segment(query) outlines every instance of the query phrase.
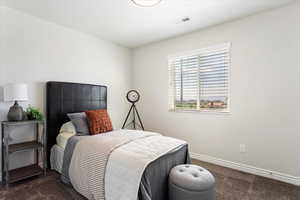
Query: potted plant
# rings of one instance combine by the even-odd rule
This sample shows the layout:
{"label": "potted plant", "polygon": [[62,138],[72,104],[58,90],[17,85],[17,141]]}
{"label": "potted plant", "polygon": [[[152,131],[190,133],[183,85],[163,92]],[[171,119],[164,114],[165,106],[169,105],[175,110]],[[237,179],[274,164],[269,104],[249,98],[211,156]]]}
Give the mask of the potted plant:
{"label": "potted plant", "polygon": [[41,111],[37,108],[30,106],[29,106],[26,111],[27,116],[29,120],[43,120],[44,118],[44,116]]}

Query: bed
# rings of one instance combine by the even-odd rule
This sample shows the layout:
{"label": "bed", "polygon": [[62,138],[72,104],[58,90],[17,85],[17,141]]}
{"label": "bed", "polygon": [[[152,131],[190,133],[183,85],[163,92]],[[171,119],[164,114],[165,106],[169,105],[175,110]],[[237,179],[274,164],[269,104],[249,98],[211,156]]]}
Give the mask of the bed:
{"label": "bed", "polygon": [[[48,82],[47,85],[47,152],[47,158],[48,166],[60,173],[62,173],[63,166],[66,162],[65,154],[66,150],[64,145],[58,145],[56,139],[59,134],[61,126],[69,120],[66,114],[71,113],[80,112],[88,110],[107,109],[107,86],[86,84],[59,82]],[[148,163],[146,167],[142,172],[142,176],[139,180],[139,185],[137,197],[138,200],[164,200],[168,199],[168,176],[170,169],[179,164],[184,164],[190,162],[188,150],[188,145],[184,144],[177,147],[161,155],[151,162]],[[116,130],[113,134],[123,134],[134,135],[136,132],[129,132],[125,130]],[[117,150],[114,150],[115,154],[109,154],[109,159],[118,158],[117,154]],[[64,144],[70,143],[70,139],[66,136]],[[77,187],[76,189],[76,184],[71,183],[78,192]],[[128,199],[125,195],[120,199]],[[122,162],[122,159],[118,160],[114,162]],[[114,168],[112,164],[111,170],[114,171]],[[122,184],[123,179],[118,181]],[[109,197],[104,199],[114,199]],[[152,138],[156,138],[155,134]],[[152,133],[147,133],[152,136]],[[108,172],[106,169],[106,175]]]}

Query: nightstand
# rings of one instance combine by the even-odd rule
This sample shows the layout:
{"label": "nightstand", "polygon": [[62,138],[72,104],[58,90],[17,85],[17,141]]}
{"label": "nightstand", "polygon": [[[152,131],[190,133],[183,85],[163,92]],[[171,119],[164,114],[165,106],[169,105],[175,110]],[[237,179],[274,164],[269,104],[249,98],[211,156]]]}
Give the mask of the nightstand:
{"label": "nightstand", "polygon": [[[31,177],[41,175],[43,174],[46,175],[46,138],[45,125],[44,121],[32,120],[26,121],[4,121],[1,123],[2,131],[2,183],[8,185],[15,182]],[[33,149],[35,152],[35,164],[30,165],[15,169],[11,170],[9,166],[10,155],[20,152],[24,151],[28,151]],[[21,142],[23,143],[11,143],[9,140],[9,131],[14,128],[18,126],[27,126],[32,124],[34,127],[32,131],[35,135],[35,140],[31,141]],[[40,166],[39,159],[39,152],[41,151],[42,164]]]}

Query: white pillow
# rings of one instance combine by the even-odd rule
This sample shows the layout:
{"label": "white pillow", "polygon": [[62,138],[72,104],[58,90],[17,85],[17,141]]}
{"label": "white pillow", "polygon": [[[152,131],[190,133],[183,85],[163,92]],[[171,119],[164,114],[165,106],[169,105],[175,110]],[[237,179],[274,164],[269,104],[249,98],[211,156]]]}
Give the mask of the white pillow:
{"label": "white pillow", "polygon": [[60,128],[60,133],[65,132],[70,133],[74,133],[72,134],[76,135],[76,130],[72,122],[70,121],[62,125],[61,130]]}
{"label": "white pillow", "polygon": [[56,139],[57,143],[57,145],[63,148],[65,148],[67,144],[68,139],[76,134],[72,133],[66,132],[61,132],[57,137]]}

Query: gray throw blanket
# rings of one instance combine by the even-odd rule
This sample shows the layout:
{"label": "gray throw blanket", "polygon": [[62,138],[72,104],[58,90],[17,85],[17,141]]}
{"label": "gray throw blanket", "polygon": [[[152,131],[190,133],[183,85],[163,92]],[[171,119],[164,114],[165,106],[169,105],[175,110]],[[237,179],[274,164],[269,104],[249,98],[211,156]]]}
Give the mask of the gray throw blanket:
{"label": "gray throw blanket", "polygon": [[89,136],[73,136],[69,138],[65,149],[64,152],[64,156],[62,169],[61,178],[62,182],[66,184],[72,184],[70,183],[69,174],[69,169],[73,153],[77,143],[81,140]]}

